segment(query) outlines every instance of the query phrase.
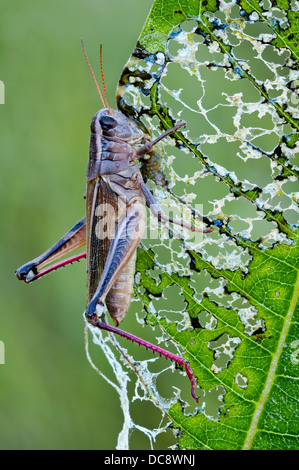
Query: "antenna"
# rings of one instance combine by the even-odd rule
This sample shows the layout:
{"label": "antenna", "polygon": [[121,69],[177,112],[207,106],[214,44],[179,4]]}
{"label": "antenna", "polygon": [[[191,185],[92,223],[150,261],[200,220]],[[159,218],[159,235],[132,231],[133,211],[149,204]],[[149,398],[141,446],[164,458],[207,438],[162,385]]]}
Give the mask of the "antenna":
{"label": "antenna", "polygon": [[[86,53],[83,41],[83,39],[81,39],[81,42],[84,55],[89,68],[96,86],[98,91],[98,93],[102,102],[104,109],[106,106],[106,105],[103,99],[103,97],[98,84],[96,80],[95,76],[89,61]],[[110,109],[108,105],[109,111]]]}
{"label": "antenna", "polygon": [[111,111],[107,100],[106,89],[104,79],[103,69],[102,56],[102,44],[100,44],[100,60],[101,74],[103,87],[106,104],[109,110],[109,112]]}

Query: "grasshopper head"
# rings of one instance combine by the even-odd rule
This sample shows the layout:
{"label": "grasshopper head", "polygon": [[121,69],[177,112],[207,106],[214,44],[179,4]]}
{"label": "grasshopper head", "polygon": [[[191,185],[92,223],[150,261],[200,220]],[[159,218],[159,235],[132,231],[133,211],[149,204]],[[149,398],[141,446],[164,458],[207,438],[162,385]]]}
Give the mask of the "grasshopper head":
{"label": "grasshopper head", "polygon": [[97,89],[104,108],[96,113],[91,122],[91,132],[99,136],[105,136],[113,140],[114,137],[116,141],[122,141],[130,145],[137,143],[141,140],[144,135],[143,134],[134,123],[119,111],[111,109],[107,101],[102,62],[102,44],[100,47],[100,58],[101,72],[104,95],[103,97],[85,50],[82,38],[81,41],[84,55]]}
{"label": "grasshopper head", "polygon": [[111,139],[116,138],[117,141],[121,140],[122,141],[132,145],[139,142],[144,136],[143,132],[139,129],[135,123],[119,111],[110,109],[102,109],[96,113],[92,120],[91,125],[91,132],[102,135]]}

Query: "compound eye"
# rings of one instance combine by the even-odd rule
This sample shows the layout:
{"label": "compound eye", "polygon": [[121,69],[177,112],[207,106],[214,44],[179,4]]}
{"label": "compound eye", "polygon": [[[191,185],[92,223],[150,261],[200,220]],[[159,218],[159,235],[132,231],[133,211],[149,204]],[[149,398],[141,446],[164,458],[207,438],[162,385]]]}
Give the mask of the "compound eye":
{"label": "compound eye", "polygon": [[108,129],[112,129],[113,128],[117,125],[117,121],[113,118],[109,116],[104,115],[99,117],[99,122],[102,128]]}

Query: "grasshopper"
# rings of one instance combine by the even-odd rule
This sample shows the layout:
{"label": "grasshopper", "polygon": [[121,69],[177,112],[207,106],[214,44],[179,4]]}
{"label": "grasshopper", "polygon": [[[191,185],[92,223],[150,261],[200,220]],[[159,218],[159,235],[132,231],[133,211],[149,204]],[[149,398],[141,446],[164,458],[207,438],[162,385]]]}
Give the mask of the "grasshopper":
{"label": "grasshopper", "polygon": [[[119,111],[110,108],[107,100],[102,65],[102,47],[100,51],[100,62],[105,102],[90,64],[82,41],[83,52],[103,105],[102,109],[95,114],[91,122],[91,129],[89,158],[87,170],[86,215],[56,243],[41,255],[16,270],[17,279],[30,283],[52,271],[82,258],[86,258],[87,270],[87,294],[85,315],[88,322],[95,327],[114,333],[139,344],[173,361],[185,369],[191,384],[191,396],[198,402],[194,389],[197,385],[195,377],[188,361],[178,356],[118,328],[128,311],[133,290],[136,252],[144,231],[146,205],[160,221],[168,222],[198,232],[211,232],[213,228],[202,230],[183,221],[168,217],[164,214],[145,183],[136,163],[141,156],[149,153],[158,142],[179,129],[187,123],[182,122],[167,130],[153,141],[140,130],[135,123]],[[112,326],[104,321],[105,305],[116,326]],[[86,252],[64,258],[75,250],[86,246]]]}

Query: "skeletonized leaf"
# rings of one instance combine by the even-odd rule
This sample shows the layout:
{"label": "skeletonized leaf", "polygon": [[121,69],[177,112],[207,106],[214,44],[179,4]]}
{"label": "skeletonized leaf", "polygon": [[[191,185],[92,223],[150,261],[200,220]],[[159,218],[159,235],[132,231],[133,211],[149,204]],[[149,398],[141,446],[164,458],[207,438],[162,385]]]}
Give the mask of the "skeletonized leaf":
{"label": "skeletonized leaf", "polygon": [[[163,228],[151,218],[143,244],[138,253],[135,293],[145,309],[147,324],[161,326],[164,340],[172,340],[190,363],[198,380],[199,411],[186,391],[182,391],[181,400],[163,408],[177,431],[179,447],[189,449],[294,449],[299,447],[296,390],[299,358],[298,321],[298,248],[296,227],[298,216],[296,197],[298,190],[296,159],[298,154],[298,7],[295,2],[277,1],[274,7],[269,0],[232,2],[155,0],[135,49],[124,70],[119,85],[119,108],[155,136],[181,119],[188,123],[183,130],[160,145],[157,155],[142,163],[143,174],[163,209],[191,219],[193,207],[203,214],[204,226],[214,226],[214,232],[200,237],[172,227]],[[159,404],[158,394],[147,388],[155,403]]]}

